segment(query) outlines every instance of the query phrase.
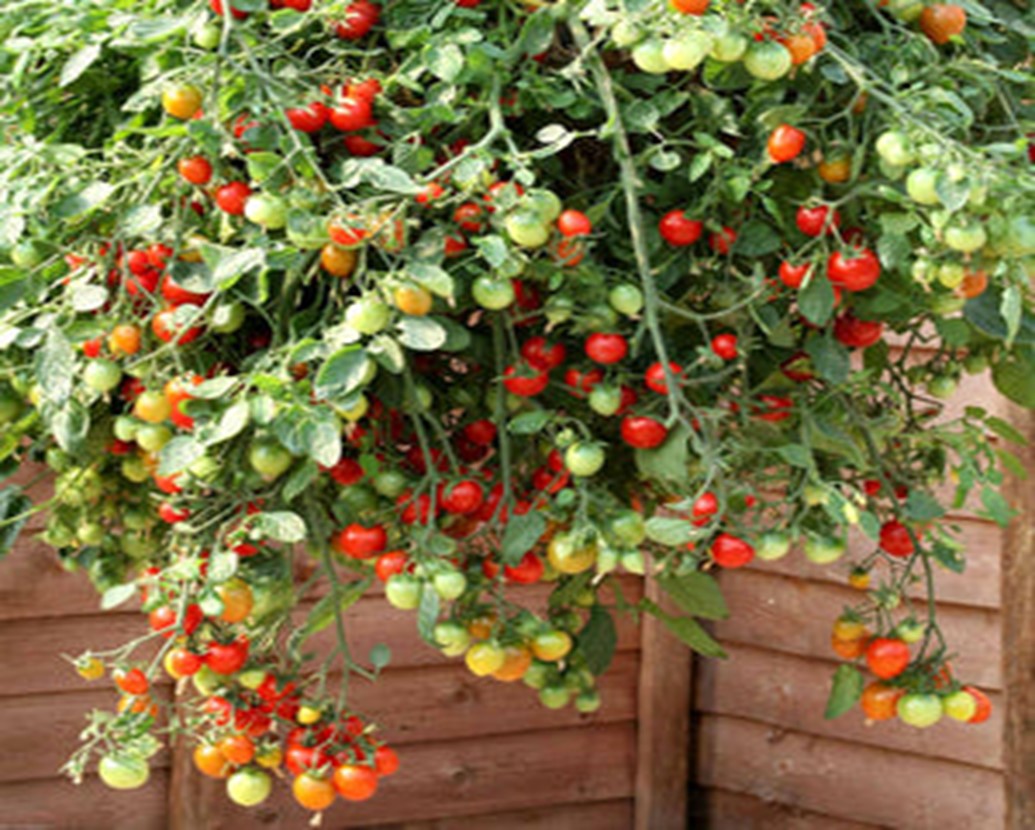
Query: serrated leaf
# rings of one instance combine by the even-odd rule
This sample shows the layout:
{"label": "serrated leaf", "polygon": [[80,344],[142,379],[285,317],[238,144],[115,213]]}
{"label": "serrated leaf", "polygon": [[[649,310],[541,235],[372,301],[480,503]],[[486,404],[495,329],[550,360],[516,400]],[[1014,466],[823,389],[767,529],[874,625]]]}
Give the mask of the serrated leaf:
{"label": "serrated leaf", "polygon": [[680,609],[696,617],[714,620],[726,619],[729,615],[729,611],[717,581],[711,575],[698,571],[685,574],[659,577],[657,583],[666,592]]}
{"label": "serrated leaf", "polygon": [[646,477],[684,485],[689,479],[688,465],[689,461],[688,439],[691,431],[682,423],[671,430],[665,442],[655,449],[637,449],[635,453],[637,468]]}
{"label": "serrated leaf", "polygon": [[827,720],[839,717],[854,708],[861,696],[864,684],[863,675],[853,666],[846,663],[837,668],[833,676],[831,688],[824,716]]}
{"label": "serrated leaf", "polygon": [[798,299],[799,310],[807,320],[817,326],[824,326],[830,320],[834,307],[835,298],[833,288],[829,280],[822,274],[814,274],[806,286],[799,292]]}
{"label": "serrated leaf", "polygon": [[71,55],[62,67],[59,78],[59,88],[65,88],[81,77],[100,56],[102,52],[102,46],[98,44],[88,44]]}
{"label": "serrated leaf", "polygon": [[288,543],[297,543],[305,540],[307,533],[306,525],[302,518],[292,511],[276,511],[257,514],[252,519],[251,525],[262,537]]}
{"label": "serrated leaf", "polygon": [[204,445],[192,436],[177,436],[168,442],[159,453],[159,462],[158,475],[167,476],[184,470],[204,455],[205,451]]}
{"label": "serrated leaf", "polygon": [[546,531],[546,519],[540,511],[532,510],[527,513],[510,516],[502,538],[500,556],[503,564],[513,566],[518,564],[524,555],[534,547]]}
{"label": "serrated leaf", "polygon": [[592,674],[599,676],[606,672],[613,659],[617,644],[617,631],[611,614],[600,605],[594,605],[586,624],[577,635],[578,647],[586,662],[586,666]]}
{"label": "serrated leaf", "polygon": [[327,359],[320,368],[315,378],[314,394],[320,399],[328,399],[342,398],[359,389],[368,375],[371,367],[369,358],[364,350],[356,346],[350,346],[336,352]]}
{"label": "serrated leaf", "polygon": [[641,610],[656,617],[682,642],[696,652],[705,656],[717,658],[724,658],[728,656],[724,649],[691,617],[675,616],[668,614],[655,603],[647,599],[643,599],[640,603]]}
{"label": "serrated leaf", "polygon": [[806,350],[818,375],[830,384],[837,385],[844,383],[851,371],[850,355],[847,349],[840,343],[830,336],[812,338],[806,345]]}
{"label": "serrated leaf", "polygon": [[440,612],[441,602],[439,595],[430,582],[424,582],[417,612],[417,621],[418,633],[425,642],[434,643],[434,630]]}
{"label": "serrated leaf", "polygon": [[101,599],[101,606],[102,610],[110,610],[115,608],[137,595],[138,591],[137,586],[133,583],[128,583],[111,587],[104,592]]}
{"label": "serrated leaf", "polygon": [[1025,436],[1010,424],[1004,420],[995,416],[989,416],[984,421],[985,425],[994,433],[1004,439],[1020,446],[1027,446],[1029,442]]}
{"label": "serrated leaf", "polygon": [[8,487],[0,491],[0,559],[10,551],[29,518],[29,512],[33,506],[30,499],[24,495],[19,487]]}

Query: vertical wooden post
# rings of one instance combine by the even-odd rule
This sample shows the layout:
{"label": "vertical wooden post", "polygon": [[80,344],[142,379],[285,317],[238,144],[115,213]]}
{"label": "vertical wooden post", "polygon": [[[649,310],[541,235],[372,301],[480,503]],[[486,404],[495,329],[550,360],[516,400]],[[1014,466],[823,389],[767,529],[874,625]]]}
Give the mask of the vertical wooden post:
{"label": "vertical wooden post", "polygon": [[[687,805],[689,781],[689,734],[691,695],[691,652],[654,617],[644,614],[641,632],[641,663],[638,694],[638,736],[635,799],[635,830],[684,830],[687,825]],[[645,595],[670,613],[673,608],[654,580],[648,577],[645,587]]]}
{"label": "vertical wooden post", "polygon": [[[192,760],[192,745],[182,736],[178,736],[171,745],[171,764],[168,803],[168,830],[213,830],[217,825],[213,823],[213,816],[211,806],[214,802],[213,795],[213,781],[204,777],[195,767]],[[182,696],[178,688],[173,694],[177,697]]]}
{"label": "vertical wooden post", "polygon": [[1006,530],[1002,564],[1002,633],[1005,700],[1004,736],[1004,754],[1007,815],[1006,830],[1030,830],[1035,819],[1035,412],[1013,407],[1010,420],[1031,442],[1018,454],[1030,475],[1027,481],[1009,477],[1006,494],[1010,502],[1020,513]]}

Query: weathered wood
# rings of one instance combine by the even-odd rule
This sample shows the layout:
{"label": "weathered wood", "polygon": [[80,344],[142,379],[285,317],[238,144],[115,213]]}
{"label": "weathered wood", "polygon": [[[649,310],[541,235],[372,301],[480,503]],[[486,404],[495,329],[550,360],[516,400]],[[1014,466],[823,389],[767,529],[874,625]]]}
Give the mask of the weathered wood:
{"label": "weathered wood", "polygon": [[[722,585],[731,609],[731,618],[715,625],[715,632],[721,640],[770,648],[776,651],[806,656],[830,654],[830,630],[835,619],[844,609],[858,603],[858,593],[850,588],[801,580],[757,571],[744,570],[721,576]],[[939,607],[939,621],[955,655],[952,662],[955,675],[983,688],[997,690],[1002,688],[1002,668],[1000,664],[999,614],[990,609],[975,609],[949,605]]]}
{"label": "weathered wood", "polygon": [[809,734],[961,762],[996,770],[1002,770],[1001,726],[1003,713],[998,712],[1001,695],[992,692],[994,709],[992,721],[980,726],[965,725],[946,719],[934,728],[921,730],[909,727],[897,721],[868,724],[858,708],[835,720],[828,720],[823,717],[830,681],[837,662],[789,655],[751,646],[729,645],[730,659],[726,661],[701,661],[696,668],[696,709],[701,712],[738,717]]}
{"label": "weathered wood", "polygon": [[692,819],[699,823],[694,826],[706,827],[710,830],[883,830],[877,825],[834,818],[771,801],[765,801],[745,794],[716,789],[708,789],[698,793],[695,800],[697,806]]}
{"label": "weathered wood", "polygon": [[70,573],[63,568],[54,549],[37,538],[27,536],[20,539],[14,550],[5,558],[0,569],[0,621],[29,618],[66,617],[70,615],[88,615],[100,613],[100,597],[83,573]]}
{"label": "weathered wood", "polygon": [[[973,519],[960,518],[953,521],[960,526],[968,565],[962,575],[937,566],[934,573],[938,603],[993,609],[1000,607],[1000,552],[1003,540],[1003,531],[992,523]],[[872,553],[876,545],[857,529],[849,535],[849,550],[843,560],[832,565],[820,565],[810,562],[800,549],[795,549],[785,558],[775,561],[754,560],[747,569],[844,586],[853,563]],[[923,585],[917,584],[908,589],[907,594],[916,599],[924,596]],[[882,571],[878,568],[875,579]]]}
{"label": "weathered wood", "polygon": [[[689,729],[691,694],[691,652],[653,616],[644,615],[641,624],[641,636],[635,817],[635,830],[679,830],[686,827],[689,778]],[[664,609],[674,613],[679,612],[652,578],[646,581],[646,595]]]}
{"label": "weathered wood", "polygon": [[[1035,824],[1035,481],[1010,478],[1007,487],[1007,498],[1020,513],[1007,530],[1003,554],[1002,573],[1003,608],[1002,643],[1004,682],[1006,701],[1004,737],[1004,753],[1006,769],[1007,815],[1006,827],[1010,830],[1030,830]],[[1014,408],[1011,421],[1031,442],[1020,453],[1028,471],[1035,476],[1035,413]]]}
{"label": "weathered wood", "polygon": [[531,830],[583,830],[629,830],[633,823],[633,801],[628,799],[586,804],[559,805],[536,809],[513,812],[409,822],[401,824],[379,825],[380,830]]}
{"label": "weathered wood", "polygon": [[140,830],[166,830],[166,806],[167,772],[159,769],[153,771],[146,787],[130,792],[122,792],[109,789],[95,776],[88,776],[78,788],[67,779],[54,778],[18,783],[0,784],[0,827],[4,830]]}
{"label": "weathered wood", "polygon": [[900,752],[821,738],[740,719],[703,715],[696,733],[700,785],[745,793],[762,800],[848,820],[910,830],[992,830],[1003,826],[1004,804],[1002,777],[996,771]]}
{"label": "weathered wood", "polygon": [[[379,793],[368,802],[348,804],[339,801],[324,815],[324,828],[351,828],[482,815],[494,813],[631,798],[634,788],[636,742],[635,726],[630,723],[546,731],[401,747],[401,766],[398,774],[382,782]],[[261,808],[248,810],[234,806],[218,791],[220,782],[205,782],[197,797],[215,799],[208,824],[190,830],[253,830],[257,827],[292,830],[302,827],[308,814],[292,802],[286,788],[280,786]]]}

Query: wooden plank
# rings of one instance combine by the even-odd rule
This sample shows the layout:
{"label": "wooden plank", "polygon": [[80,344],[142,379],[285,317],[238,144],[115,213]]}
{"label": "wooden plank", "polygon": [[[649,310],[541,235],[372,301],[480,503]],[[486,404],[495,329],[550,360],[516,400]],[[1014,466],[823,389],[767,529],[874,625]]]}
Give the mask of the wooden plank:
{"label": "wooden plank", "polygon": [[858,708],[831,722],[823,717],[831,676],[837,663],[799,657],[747,646],[729,646],[730,658],[727,662],[702,660],[697,668],[696,710],[713,714],[739,717],[803,733],[961,762],[996,770],[1002,770],[1002,717],[999,694],[993,694],[993,720],[981,726],[970,726],[946,719],[933,728],[921,730],[909,727],[896,721],[868,724]]}
{"label": "wooden plank", "polygon": [[[679,830],[686,827],[689,772],[689,724],[691,693],[691,652],[655,617],[645,614],[642,619],[639,692],[635,824],[636,830]],[[678,611],[654,580],[650,578],[646,585],[647,596],[665,610],[674,613]]]}
{"label": "wooden plank", "polygon": [[[1006,768],[1007,810],[1006,827],[1010,830],[1030,829],[1035,818],[1035,483],[1030,479],[1022,481],[1012,477],[1008,482],[1006,496],[1020,513],[1007,530],[1002,569],[1003,603],[1002,650],[1010,658],[1004,661],[1004,682],[1006,693],[1004,748]],[[1031,443],[1021,452],[1027,471],[1035,475],[1035,413],[1015,407],[1010,418]]]}
{"label": "wooden plank", "polygon": [[[86,717],[93,708],[112,711],[119,696],[109,687],[65,694],[35,695],[5,699],[3,703],[3,716],[0,720],[0,745],[4,750],[0,755],[0,783],[52,778],[59,775],[59,769],[79,745],[78,735],[87,725]],[[154,693],[157,699],[167,701],[172,687],[157,687]],[[152,767],[167,767],[168,757],[163,753],[152,759]]]}
{"label": "wooden plank", "polygon": [[739,793],[718,789],[707,789],[697,794],[695,810],[693,816],[697,826],[706,827],[710,830],[881,830],[878,825],[861,823],[856,821],[839,819]]}
{"label": "wooden plank", "polygon": [[[349,804],[339,801],[324,815],[324,827],[351,828],[465,817],[578,803],[608,802],[632,797],[634,789],[636,738],[634,724],[609,724],[441,743],[419,744],[399,749],[402,763],[398,774],[382,782],[379,792],[368,802]],[[296,830],[306,819],[308,814],[292,802],[287,787],[277,786],[269,801],[257,809],[240,809],[225,799],[221,782],[205,779],[193,790],[196,798],[208,800],[212,814],[203,830],[253,830],[258,826],[274,830]],[[202,830],[198,825],[173,825],[171,830]]]}
{"label": "wooden plank", "polygon": [[[830,630],[835,619],[844,609],[858,602],[858,593],[850,588],[789,578],[757,571],[739,571],[721,575],[722,586],[732,610],[730,620],[715,624],[714,631],[721,640],[752,645],[764,644],[773,650],[806,656],[830,654]],[[940,606],[939,620],[954,657],[952,663],[955,675],[960,679],[987,689],[998,690],[1002,688],[1002,668],[1000,664],[999,615],[991,609],[973,609],[956,606]]]}
{"label": "wooden plank", "polygon": [[551,806],[547,808],[522,811],[409,822],[399,824],[377,825],[383,830],[529,830],[577,830],[584,828],[595,830],[627,830],[633,825],[633,801],[628,799],[594,803]]}
{"label": "wooden plank", "polygon": [[[963,574],[957,574],[936,565],[934,571],[936,593],[940,603],[995,609],[999,609],[1001,596],[1000,554],[1003,543],[1003,531],[992,523],[971,519],[959,519],[954,522],[960,526],[962,532],[961,539],[966,546],[967,568]],[[800,549],[796,549],[783,559],[768,562],[756,559],[747,569],[807,579],[812,581],[845,585],[853,564],[872,553],[876,545],[856,528],[849,535],[849,552],[840,562],[825,566],[810,562]],[[915,598],[924,597],[922,586],[918,584],[909,588],[908,594]],[[878,567],[874,572],[874,584],[878,584],[882,568]]]}
{"label": "wooden plank", "polygon": [[96,614],[100,612],[100,598],[84,573],[71,573],[63,568],[55,550],[37,538],[24,535],[0,567],[0,621],[17,619]]}
{"label": "wooden plank", "polygon": [[7,830],[77,830],[100,828],[107,830],[166,830],[165,814],[168,780],[165,770],[154,770],[147,785],[139,790],[125,792],[109,789],[96,776],[88,776],[78,788],[67,779],[57,778],[18,783],[0,784],[0,829]]}
{"label": "wooden plank", "polygon": [[700,785],[748,794],[756,798],[838,818],[908,830],[968,830],[1003,827],[1004,807],[1002,775],[990,770],[811,736],[739,719],[703,715],[698,732],[698,767]]}

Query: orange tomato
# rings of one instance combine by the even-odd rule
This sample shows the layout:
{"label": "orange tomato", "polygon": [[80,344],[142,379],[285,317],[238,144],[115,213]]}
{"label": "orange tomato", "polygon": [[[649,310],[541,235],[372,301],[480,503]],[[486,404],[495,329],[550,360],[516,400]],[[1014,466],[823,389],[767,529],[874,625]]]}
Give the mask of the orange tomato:
{"label": "orange tomato", "polygon": [[223,603],[223,610],[219,617],[222,621],[230,623],[239,623],[248,617],[252,610],[254,603],[253,593],[249,585],[240,579],[232,579],[215,589]]}
{"label": "orange tomato", "polygon": [[958,290],[959,294],[968,299],[972,299],[977,297],[984,293],[988,285],[988,277],[986,272],[982,271],[967,272]]}
{"label": "orange tomato", "polygon": [[208,743],[202,743],[197,746],[193,753],[193,761],[196,768],[204,775],[215,778],[226,778],[230,770],[230,765],[218,746]]}
{"label": "orange tomato", "polygon": [[109,350],[116,355],[134,355],[140,350],[141,342],[141,331],[136,325],[123,324],[115,327],[109,336],[108,341]]}
{"label": "orange tomato", "polygon": [[427,290],[420,286],[412,284],[407,284],[398,288],[394,291],[393,298],[396,307],[405,314],[413,316],[426,316],[432,308],[433,298]]}
{"label": "orange tomato", "polygon": [[867,639],[861,638],[848,640],[842,639],[832,635],[831,640],[832,649],[841,658],[847,660],[854,660],[861,656],[865,651],[867,644]]}
{"label": "orange tomato", "polygon": [[166,89],[162,95],[162,106],[169,115],[181,120],[188,120],[194,117],[201,109],[203,97],[200,91],[196,87],[189,85],[179,85]]}
{"label": "orange tomato", "polygon": [[802,34],[791,35],[785,38],[780,41],[790,53],[793,65],[800,65],[805,63],[815,55],[819,50],[815,40],[809,34],[801,33]]}
{"label": "orange tomato", "polygon": [[343,764],[336,769],[333,776],[333,787],[342,798],[351,801],[364,801],[373,796],[376,791],[378,783],[377,773],[371,767],[355,764]]}
{"label": "orange tomato", "polygon": [[314,811],[323,811],[332,805],[336,797],[335,788],[330,780],[318,776],[310,772],[304,772],[293,781],[292,790],[296,802],[305,808]]}
{"label": "orange tomato", "polygon": [[872,721],[890,720],[896,717],[898,699],[904,694],[904,690],[878,682],[870,682],[861,694],[860,705],[866,718]]}
{"label": "orange tomato", "polygon": [[354,273],[357,263],[358,257],[355,250],[342,247],[332,242],[325,245],[321,251],[320,262],[323,269],[334,277],[347,278]]}
{"label": "orange tomato", "polygon": [[255,756],[255,747],[251,738],[243,734],[233,734],[225,737],[219,742],[218,749],[226,760],[235,765],[242,765],[250,763]]}
{"label": "orange tomato", "polygon": [[842,154],[838,154],[829,158],[825,158],[818,166],[817,171],[821,179],[826,182],[832,184],[839,184],[847,182],[851,175],[852,164],[849,156]]}
{"label": "orange tomato", "polygon": [[496,679],[505,682],[512,682],[522,678],[532,662],[532,655],[529,649],[523,645],[507,645],[504,650],[504,664],[491,675]]}

